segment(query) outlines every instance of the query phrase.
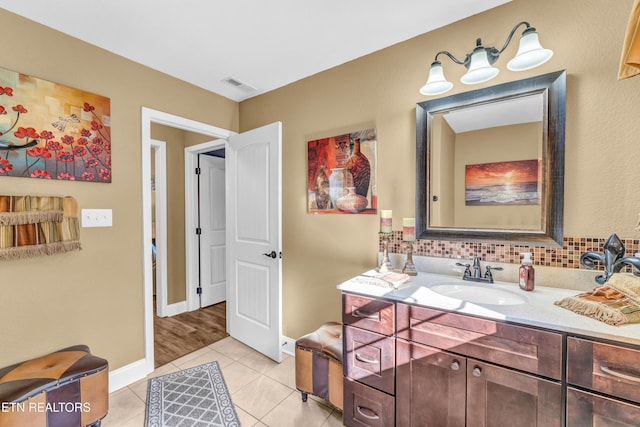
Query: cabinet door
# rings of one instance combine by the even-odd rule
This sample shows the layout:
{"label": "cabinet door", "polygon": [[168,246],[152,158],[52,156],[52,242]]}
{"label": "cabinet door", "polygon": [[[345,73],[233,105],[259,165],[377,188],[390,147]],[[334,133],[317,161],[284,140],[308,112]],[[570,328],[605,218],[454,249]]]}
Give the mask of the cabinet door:
{"label": "cabinet door", "polygon": [[562,388],[560,384],[518,372],[477,361],[473,359],[467,359],[467,427],[500,427],[508,426],[529,427],[560,427],[562,423]]}
{"label": "cabinet door", "polygon": [[443,427],[465,427],[466,358],[434,348],[397,339],[396,344],[397,376],[398,385],[396,395],[397,414],[396,416],[397,426],[403,426],[422,427],[426,426]]}
{"label": "cabinet door", "polygon": [[636,427],[640,425],[640,406],[619,401],[606,397],[596,395],[569,387],[567,393],[567,427]]}

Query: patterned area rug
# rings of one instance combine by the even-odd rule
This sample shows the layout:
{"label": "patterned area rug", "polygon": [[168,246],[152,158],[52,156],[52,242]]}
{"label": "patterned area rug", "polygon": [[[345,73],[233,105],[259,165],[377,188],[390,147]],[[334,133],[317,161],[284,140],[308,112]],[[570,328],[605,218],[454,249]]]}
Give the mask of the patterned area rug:
{"label": "patterned area rug", "polygon": [[147,404],[145,423],[145,427],[239,427],[240,424],[218,363],[216,361],[159,377],[149,379],[148,383]]}

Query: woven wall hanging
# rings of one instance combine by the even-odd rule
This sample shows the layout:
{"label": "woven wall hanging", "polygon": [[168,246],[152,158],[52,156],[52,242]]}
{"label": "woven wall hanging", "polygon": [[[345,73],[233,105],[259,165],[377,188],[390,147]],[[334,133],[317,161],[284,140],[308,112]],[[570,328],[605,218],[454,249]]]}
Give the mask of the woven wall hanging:
{"label": "woven wall hanging", "polygon": [[38,196],[0,196],[0,260],[23,259],[66,252],[80,249],[78,209],[77,201],[72,197]]}

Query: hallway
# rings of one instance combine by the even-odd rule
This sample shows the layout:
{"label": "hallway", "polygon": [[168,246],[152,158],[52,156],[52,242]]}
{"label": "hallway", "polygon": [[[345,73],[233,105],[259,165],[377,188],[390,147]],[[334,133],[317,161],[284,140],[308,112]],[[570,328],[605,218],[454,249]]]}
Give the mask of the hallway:
{"label": "hallway", "polygon": [[214,343],[228,336],[226,329],[226,302],[224,302],[193,311],[162,318],[155,315],[155,297],[154,300],[154,367],[160,367],[185,355]]}

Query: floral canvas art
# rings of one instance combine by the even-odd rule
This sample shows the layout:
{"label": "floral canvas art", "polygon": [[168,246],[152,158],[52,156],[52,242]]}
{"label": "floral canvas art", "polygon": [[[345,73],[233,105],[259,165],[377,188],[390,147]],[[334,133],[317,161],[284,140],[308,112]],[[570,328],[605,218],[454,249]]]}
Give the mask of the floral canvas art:
{"label": "floral canvas art", "polygon": [[111,162],[110,98],[105,97],[8,70],[0,69],[0,176],[110,183],[112,178]]}

